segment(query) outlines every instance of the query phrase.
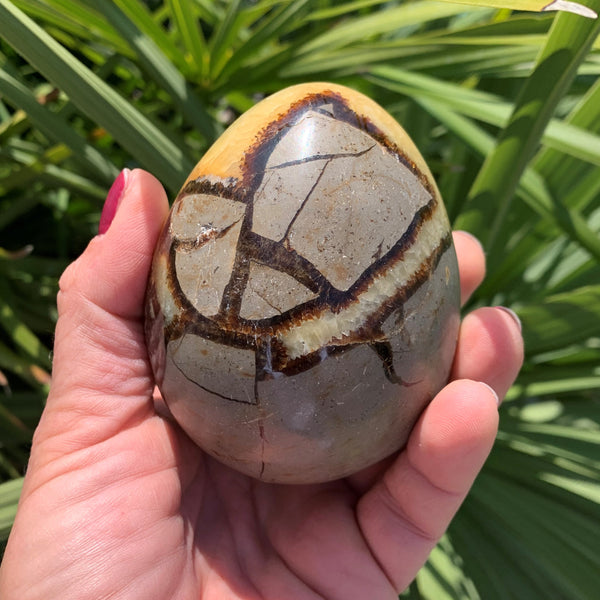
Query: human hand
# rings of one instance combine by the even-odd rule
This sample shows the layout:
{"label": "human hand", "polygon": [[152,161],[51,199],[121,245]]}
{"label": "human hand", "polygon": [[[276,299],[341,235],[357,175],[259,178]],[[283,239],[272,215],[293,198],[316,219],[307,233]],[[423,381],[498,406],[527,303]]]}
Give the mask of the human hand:
{"label": "human hand", "polygon": [[[287,486],[262,483],[233,471],[198,450],[177,425],[157,411],[153,398],[154,382],[146,351],[143,328],[143,300],[153,249],[169,206],[158,181],[138,169],[117,181],[109,196],[101,225],[103,231],[65,272],[61,284],[51,392],[34,440],[20,505],[0,573],[0,597],[6,600],[192,599],[392,599],[409,584],[448,525],[492,447],[498,424],[497,397],[502,398],[518,372],[523,357],[519,325],[509,312],[496,308],[480,308],[464,318],[450,382],[424,411],[403,452],[344,480],[309,486]],[[465,233],[455,233],[464,301],[484,276],[484,256],[478,243]],[[112,221],[114,205],[120,196],[120,204]]]}

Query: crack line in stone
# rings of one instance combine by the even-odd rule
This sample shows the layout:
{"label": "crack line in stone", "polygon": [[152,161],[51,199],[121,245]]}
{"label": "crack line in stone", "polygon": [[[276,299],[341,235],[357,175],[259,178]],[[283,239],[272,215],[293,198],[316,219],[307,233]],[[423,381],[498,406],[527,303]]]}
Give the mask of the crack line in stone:
{"label": "crack line in stone", "polygon": [[217,396],[222,399],[242,404],[248,404],[246,405],[256,406],[257,402],[253,402],[248,400],[243,400],[224,395],[217,392],[199,384],[197,381],[189,377],[183,370],[180,366],[173,361],[174,365],[181,374],[189,381],[201,389],[209,393]]}
{"label": "crack line in stone", "polygon": [[329,161],[335,159],[351,157],[353,158],[357,158],[365,154],[377,146],[374,144],[369,147],[361,151],[350,153],[333,153],[309,156],[301,159],[298,159],[272,166],[266,168],[267,171],[270,170],[286,168],[319,160],[325,160]]}
{"label": "crack line in stone", "polygon": [[285,245],[289,246],[289,242],[288,237],[291,229],[302,211],[310,198],[313,192],[319,183],[326,170],[332,159],[327,159],[326,162],[313,185],[311,187],[308,193],[293,217],[288,226],[286,230],[282,239],[288,243]]}

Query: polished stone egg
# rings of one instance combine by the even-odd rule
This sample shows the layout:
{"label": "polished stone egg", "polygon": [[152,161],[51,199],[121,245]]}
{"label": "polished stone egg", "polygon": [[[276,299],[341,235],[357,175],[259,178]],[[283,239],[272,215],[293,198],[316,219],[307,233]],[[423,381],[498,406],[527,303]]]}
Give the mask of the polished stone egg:
{"label": "polished stone egg", "polygon": [[266,482],[313,483],[345,477],[401,449],[421,412],[448,379],[459,327],[459,283],[456,257],[445,207],[427,165],[402,127],[374,101],[338,84],[314,83],[290,87],[265,99],[239,118],[217,141],[195,167],[174,202],[156,250],[147,293],[145,334],[157,383],[174,418],[201,449],[233,468]]}

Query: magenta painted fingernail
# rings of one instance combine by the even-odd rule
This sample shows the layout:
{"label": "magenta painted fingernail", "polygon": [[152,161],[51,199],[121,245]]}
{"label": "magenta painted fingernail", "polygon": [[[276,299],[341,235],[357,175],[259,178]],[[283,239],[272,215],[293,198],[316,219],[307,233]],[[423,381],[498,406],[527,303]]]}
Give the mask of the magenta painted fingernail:
{"label": "magenta painted fingernail", "polygon": [[129,169],[123,169],[113,183],[107,195],[100,218],[98,233],[103,234],[107,232],[116,214],[130,172]]}
{"label": "magenta painted fingernail", "polygon": [[505,312],[511,316],[511,317],[517,325],[519,329],[519,331],[522,331],[522,326],[521,322],[519,318],[515,312],[509,308],[502,306],[497,306],[495,307]]}

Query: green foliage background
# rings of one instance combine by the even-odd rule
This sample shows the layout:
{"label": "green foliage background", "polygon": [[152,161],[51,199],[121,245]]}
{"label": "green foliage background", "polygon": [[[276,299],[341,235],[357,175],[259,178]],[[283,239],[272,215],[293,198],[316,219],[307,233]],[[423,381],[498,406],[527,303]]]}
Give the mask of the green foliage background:
{"label": "green foliage background", "polygon": [[[455,227],[472,231],[485,243],[489,276],[466,310],[485,304],[512,306],[522,319],[526,344],[526,365],[501,410],[501,428],[494,451],[454,523],[407,594],[423,599],[596,599],[600,588],[600,95],[600,21],[565,13],[522,13],[501,9],[430,1],[330,0],[0,0],[0,482],[0,535],[5,541],[16,507],[31,438],[48,389],[58,276],[95,233],[105,193],[121,167],[141,166],[155,173],[173,196],[193,165],[224,128],[260,97],[293,83],[327,79],[354,87],[379,101],[407,128],[434,171]],[[600,0],[584,0],[589,7],[600,11]]]}

